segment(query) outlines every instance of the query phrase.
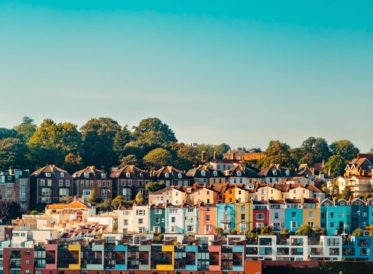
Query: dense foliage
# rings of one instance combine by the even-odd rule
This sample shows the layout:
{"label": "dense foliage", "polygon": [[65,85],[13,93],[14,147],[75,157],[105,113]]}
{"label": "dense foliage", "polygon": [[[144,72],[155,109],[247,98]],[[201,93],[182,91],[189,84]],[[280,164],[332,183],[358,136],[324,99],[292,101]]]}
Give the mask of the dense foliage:
{"label": "dense foliage", "polygon": [[[21,123],[12,129],[0,128],[0,170],[11,168],[27,168],[32,170],[48,164],[55,164],[73,172],[87,165],[94,165],[107,170],[114,166],[133,164],[143,168],[149,169],[171,164],[179,169],[186,170],[200,163],[201,154],[204,150],[208,159],[212,159],[215,155],[219,160],[230,147],[226,144],[213,145],[209,144],[190,145],[178,142],[174,132],[169,126],[157,118],[146,118],[130,130],[127,125],[122,126],[116,121],[110,118],[104,117],[90,119],[80,128],[76,125],[69,122],[57,123],[50,119],[44,119],[38,127],[30,117],[24,117]],[[271,140],[265,151],[265,157],[256,163],[259,168],[275,164],[281,164],[295,169],[301,164],[311,165],[324,161],[326,170],[333,176],[341,175],[347,162],[354,158],[359,151],[350,141],[346,140],[335,141],[329,145],[325,139],[321,138],[310,137],[304,141],[300,147],[292,148],[287,144],[277,140]]]}

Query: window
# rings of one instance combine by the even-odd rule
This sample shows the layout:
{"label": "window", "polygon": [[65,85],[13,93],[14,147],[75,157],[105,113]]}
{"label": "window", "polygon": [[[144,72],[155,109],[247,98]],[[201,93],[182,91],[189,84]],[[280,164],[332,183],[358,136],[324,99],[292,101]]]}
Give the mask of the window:
{"label": "window", "polygon": [[51,173],[47,173],[49,172],[45,173],[45,175],[48,179],[49,178],[51,177]]}
{"label": "window", "polygon": [[292,218],[295,218],[296,216],[296,212],[292,212],[291,214]]}
{"label": "window", "polygon": [[292,227],[290,228],[297,228],[297,222],[293,221],[292,221],[290,226]]}
{"label": "window", "polygon": [[334,228],[334,222],[330,222],[330,227],[333,228]]}
{"label": "window", "polygon": [[145,210],[136,210],[136,215],[145,215]]}
{"label": "window", "polygon": [[84,173],[84,178],[89,178],[89,173],[87,172]]}
{"label": "window", "polygon": [[204,170],[201,171],[201,176],[206,176],[206,171]]}
{"label": "window", "polygon": [[262,213],[256,213],[256,219],[259,220],[264,220],[265,215]]}
{"label": "window", "polygon": [[311,221],[312,222],[308,222],[308,225],[311,227],[313,227],[313,222]]}
{"label": "window", "polygon": [[330,212],[330,217],[333,218],[334,218],[334,212]]}
{"label": "window", "polygon": [[206,221],[210,221],[210,215],[206,215],[205,218]]}
{"label": "window", "polygon": [[308,213],[308,217],[311,218],[315,217],[314,216],[313,211],[309,211]]}
{"label": "window", "polygon": [[128,172],[126,172],[126,178],[130,178],[131,176],[132,175]]}
{"label": "window", "polygon": [[218,176],[218,172],[215,170],[214,169],[213,174],[216,178]]}
{"label": "window", "polygon": [[139,218],[138,221],[139,224],[143,224],[143,219],[141,218]]}
{"label": "window", "polygon": [[61,179],[62,178],[66,177],[65,176],[65,175],[62,171],[60,174]]}
{"label": "window", "polygon": [[165,178],[169,178],[169,173],[166,173],[164,174]]}
{"label": "window", "polygon": [[280,213],[276,212],[274,214],[274,219],[279,219],[279,214]]}
{"label": "window", "polygon": [[160,223],[160,218],[156,217],[158,218],[155,218],[155,223],[158,224]]}
{"label": "window", "polygon": [[174,223],[175,223],[176,219],[175,217],[171,217],[171,222]]}
{"label": "window", "polygon": [[178,173],[178,178],[181,179],[182,178],[182,174],[180,173]]}

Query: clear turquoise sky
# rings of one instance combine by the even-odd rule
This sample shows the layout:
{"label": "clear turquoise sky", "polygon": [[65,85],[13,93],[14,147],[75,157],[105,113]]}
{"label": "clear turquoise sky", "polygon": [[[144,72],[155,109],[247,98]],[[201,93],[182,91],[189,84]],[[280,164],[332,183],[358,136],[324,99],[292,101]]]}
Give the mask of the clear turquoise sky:
{"label": "clear turquoise sky", "polygon": [[58,121],[71,121],[80,125],[90,117],[109,116],[123,124],[136,125],[142,118],[158,116],[175,130],[179,141],[217,143],[226,142],[234,146],[265,147],[270,139],[279,139],[297,147],[307,136],[322,136],[331,141],[343,138],[351,139],[363,152],[373,146],[373,1],[316,0],[292,1],[228,1],[178,0],[90,1],[69,0],[59,1],[0,1],[0,127],[9,127],[17,123],[25,115],[33,117],[38,123],[46,116]]}

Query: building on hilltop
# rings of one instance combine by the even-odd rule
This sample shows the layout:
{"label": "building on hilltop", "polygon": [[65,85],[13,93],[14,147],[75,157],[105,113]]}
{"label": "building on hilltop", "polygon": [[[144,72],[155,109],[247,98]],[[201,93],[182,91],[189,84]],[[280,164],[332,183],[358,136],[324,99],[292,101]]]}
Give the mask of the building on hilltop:
{"label": "building on hilltop", "polygon": [[10,170],[0,172],[0,199],[4,201],[16,201],[21,207],[22,211],[26,212],[30,207],[30,174],[29,170],[10,169]]}

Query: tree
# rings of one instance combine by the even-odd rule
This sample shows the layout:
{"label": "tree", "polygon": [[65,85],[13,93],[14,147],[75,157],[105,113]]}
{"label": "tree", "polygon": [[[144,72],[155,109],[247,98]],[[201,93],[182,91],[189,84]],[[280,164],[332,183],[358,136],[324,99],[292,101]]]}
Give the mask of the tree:
{"label": "tree", "polygon": [[280,235],[285,238],[286,238],[290,235],[290,231],[288,229],[284,228],[282,228],[280,232]]}
{"label": "tree", "polygon": [[133,134],[136,140],[142,143],[147,145],[148,149],[153,149],[157,147],[166,147],[172,144],[178,142],[173,131],[167,124],[163,123],[160,119],[156,118],[147,118],[140,121],[139,125],[135,127]]}
{"label": "tree", "polygon": [[114,209],[118,209],[124,202],[124,197],[121,195],[116,196],[113,200],[112,199],[111,205]]}
{"label": "tree", "polygon": [[302,157],[300,161],[303,163],[306,163],[311,166],[312,164],[316,163],[321,162],[328,159],[330,153],[328,144],[327,143],[325,139],[321,138],[309,137],[303,143],[301,147]]}
{"label": "tree", "polygon": [[64,159],[64,166],[63,164],[64,169],[71,173],[75,172],[73,171],[80,170],[82,167],[83,169],[83,164],[82,157],[78,155],[71,153],[70,153],[66,155]]}
{"label": "tree", "polygon": [[95,190],[92,190],[87,200],[90,204],[95,204],[95,202],[97,198],[97,196]]}
{"label": "tree", "polygon": [[163,182],[157,181],[153,181],[155,182],[150,182],[146,184],[146,190],[149,192],[154,192],[165,187],[165,183]]}
{"label": "tree", "polygon": [[214,149],[216,156],[217,159],[221,159],[223,158],[223,154],[227,152],[229,149],[230,151],[230,146],[228,144],[222,143],[221,144],[214,146]]}
{"label": "tree", "polygon": [[198,163],[198,152],[196,148],[192,146],[183,144],[182,142],[181,144],[177,144],[174,148],[176,152],[176,160],[175,162],[177,167],[181,169],[186,170],[191,168]]}
{"label": "tree", "polygon": [[145,164],[149,167],[153,167],[158,168],[168,165],[172,163],[173,158],[171,153],[165,149],[161,148],[156,148],[149,152],[143,159]]}
{"label": "tree", "polygon": [[0,128],[0,140],[7,138],[16,138],[17,136],[17,131],[13,130],[15,129]]}
{"label": "tree", "polygon": [[350,187],[345,187],[341,194],[341,198],[345,200],[350,200],[351,197],[352,199],[353,192],[352,192]]}
{"label": "tree", "polygon": [[52,119],[44,119],[43,121],[30,138],[27,144],[30,149],[31,159],[35,161],[36,166],[52,163],[63,166],[66,155],[70,153],[77,155],[81,154],[81,135],[77,128],[77,126],[71,123],[66,122],[57,124]]}
{"label": "tree", "polygon": [[8,201],[0,200],[0,219],[2,223],[7,222],[8,222],[19,217],[21,217],[22,214],[20,205],[17,203],[13,201]]}
{"label": "tree", "polygon": [[140,205],[144,204],[145,200],[144,199],[143,194],[140,190],[136,195],[135,200],[136,204],[139,205]]}
{"label": "tree", "polygon": [[139,162],[136,156],[137,155],[131,154],[129,155],[128,155],[124,157],[120,160],[120,167],[123,167],[127,165],[137,165],[135,166],[139,165]]}
{"label": "tree", "polygon": [[117,134],[121,131],[121,126],[115,121],[109,118],[95,118],[91,119],[85,124],[81,128],[82,137],[83,141],[83,161],[85,165],[94,165],[98,167],[102,167],[108,169],[113,166],[117,165],[118,161],[118,157],[113,147],[114,143],[114,139]]}
{"label": "tree", "polygon": [[259,161],[261,166],[263,167],[267,167],[271,165],[272,164],[279,164],[283,166],[287,166],[289,167],[294,165],[290,152],[290,146],[277,140],[271,140],[267,148],[265,153],[266,155],[264,158]]}
{"label": "tree", "polygon": [[260,228],[260,235],[271,235],[273,234],[272,229],[272,227],[270,226],[267,226]]}
{"label": "tree", "polygon": [[27,160],[26,158],[27,148],[23,142],[17,138],[16,138],[11,137],[0,140],[0,169],[5,170],[3,169],[16,168],[26,168],[27,166]]}
{"label": "tree", "polygon": [[343,175],[345,169],[346,163],[345,159],[341,156],[339,155],[334,155],[330,157],[327,162],[324,169],[331,177],[337,177]]}
{"label": "tree", "polygon": [[300,226],[296,232],[296,235],[309,236],[311,236],[313,232],[313,231],[312,227],[306,224],[304,224]]}
{"label": "tree", "polygon": [[22,123],[14,127],[14,129],[21,140],[25,143],[27,143],[36,130],[36,124],[32,123],[34,122],[32,118],[26,116],[22,118]]}
{"label": "tree", "polygon": [[122,131],[117,132],[114,138],[113,144],[113,148],[117,155],[118,155],[119,159],[121,159],[127,155],[126,152],[125,146],[130,142],[134,139],[133,138],[132,133],[128,130],[127,125],[120,130]]}
{"label": "tree", "polygon": [[340,140],[333,142],[330,146],[330,150],[332,155],[338,155],[342,157],[345,161],[349,161],[356,157],[356,156],[359,152],[359,149],[353,145],[351,141],[347,140]]}
{"label": "tree", "polygon": [[361,228],[357,228],[352,232],[352,236],[363,236],[363,230]]}

